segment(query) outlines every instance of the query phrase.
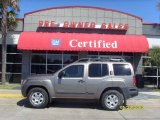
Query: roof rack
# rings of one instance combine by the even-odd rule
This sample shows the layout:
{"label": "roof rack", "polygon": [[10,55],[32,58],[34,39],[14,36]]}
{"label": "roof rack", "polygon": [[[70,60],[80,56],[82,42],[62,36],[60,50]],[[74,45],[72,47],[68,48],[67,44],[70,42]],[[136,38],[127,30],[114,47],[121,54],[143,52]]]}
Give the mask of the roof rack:
{"label": "roof rack", "polygon": [[83,58],[76,61],[77,62],[87,62],[91,61],[94,62],[99,61],[106,62],[104,61],[109,62],[126,62],[123,58],[119,57],[121,58]]}

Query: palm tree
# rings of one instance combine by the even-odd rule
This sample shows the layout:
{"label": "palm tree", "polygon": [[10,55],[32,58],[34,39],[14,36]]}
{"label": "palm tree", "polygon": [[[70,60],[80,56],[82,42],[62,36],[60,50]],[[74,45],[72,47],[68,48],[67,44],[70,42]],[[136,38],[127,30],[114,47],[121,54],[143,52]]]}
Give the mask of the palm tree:
{"label": "palm tree", "polygon": [[10,28],[12,25],[13,22],[14,24],[16,20],[15,18],[15,14],[18,10],[19,12],[18,0],[0,0],[1,18],[2,16],[1,23],[2,39],[2,84],[5,84],[6,82],[6,75],[5,77],[6,69],[6,39],[8,28]]}

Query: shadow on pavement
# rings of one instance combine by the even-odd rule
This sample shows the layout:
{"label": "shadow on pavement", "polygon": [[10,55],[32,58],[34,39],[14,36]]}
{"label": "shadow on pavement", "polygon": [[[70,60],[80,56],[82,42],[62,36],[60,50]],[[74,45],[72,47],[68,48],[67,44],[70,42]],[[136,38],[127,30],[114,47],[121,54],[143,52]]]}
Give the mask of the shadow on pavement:
{"label": "shadow on pavement", "polygon": [[[58,100],[60,99],[56,100],[58,99],[55,100],[51,103],[49,104],[47,108],[53,108],[51,107],[56,108],[83,108],[94,109],[103,110],[100,103],[96,101],[76,100],[64,100],[62,99]],[[22,107],[31,108],[29,105],[29,104],[26,98],[24,99],[23,99],[17,102],[17,105]]]}
{"label": "shadow on pavement", "polygon": [[17,102],[17,105],[23,107],[21,106],[25,107],[30,108],[28,102],[26,98],[23,99]]}
{"label": "shadow on pavement", "polygon": [[57,100],[53,101],[50,105],[50,107],[61,108],[82,108],[97,109],[102,110],[101,106],[99,102],[93,101],[79,100]]}

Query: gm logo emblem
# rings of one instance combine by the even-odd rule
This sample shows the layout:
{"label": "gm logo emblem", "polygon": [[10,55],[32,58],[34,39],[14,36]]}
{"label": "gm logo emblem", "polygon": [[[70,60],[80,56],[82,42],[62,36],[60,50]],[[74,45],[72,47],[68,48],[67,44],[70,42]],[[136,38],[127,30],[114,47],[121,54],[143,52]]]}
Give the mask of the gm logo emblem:
{"label": "gm logo emblem", "polygon": [[60,46],[60,39],[52,39],[51,42],[51,46]]}

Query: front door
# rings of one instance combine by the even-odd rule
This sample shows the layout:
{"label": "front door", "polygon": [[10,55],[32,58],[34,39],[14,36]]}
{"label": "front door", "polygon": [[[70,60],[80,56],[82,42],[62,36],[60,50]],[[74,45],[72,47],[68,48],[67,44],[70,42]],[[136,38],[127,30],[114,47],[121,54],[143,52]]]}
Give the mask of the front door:
{"label": "front door", "polygon": [[58,77],[58,78],[55,82],[55,89],[57,97],[84,97],[86,92],[86,83],[84,77],[84,65],[72,65],[59,72]]}

